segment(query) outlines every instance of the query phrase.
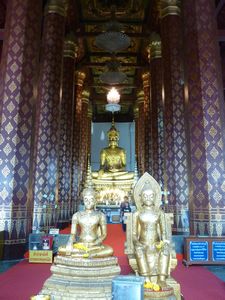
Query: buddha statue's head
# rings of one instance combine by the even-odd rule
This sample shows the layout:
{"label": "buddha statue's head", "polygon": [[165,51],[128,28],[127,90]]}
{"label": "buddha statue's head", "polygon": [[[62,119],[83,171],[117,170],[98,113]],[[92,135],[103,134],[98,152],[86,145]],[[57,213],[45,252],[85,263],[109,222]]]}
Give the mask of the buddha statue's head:
{"label": "buddha statue's head", "polygon": [[113,124],[109,131],[107,133],[109,142],[109,146],[112,147],[116,147],[118,146],[119,136],[119,131],[115,128],[114,124]]}
{"label": "buddha statue's head", "polygon": [[89,210],[94,208],[95,206],[95,201],[96,203],[95,196],[95,192],[93,188],[85,188],[83,191],[83,199],[85,208]]}
{"label": "buddha statue's head", "polygon": [[155,193],[154,189],[151,184],[150,182],[146,181],[142,189],[141,193],[142,205],[147,206],[147,207],[150,206],[154,205],[155,199]]}

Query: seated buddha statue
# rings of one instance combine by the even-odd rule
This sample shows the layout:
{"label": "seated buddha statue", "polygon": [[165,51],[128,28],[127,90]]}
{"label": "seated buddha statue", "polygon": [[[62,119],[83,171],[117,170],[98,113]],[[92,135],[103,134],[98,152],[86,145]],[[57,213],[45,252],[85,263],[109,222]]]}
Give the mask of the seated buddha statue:
{"label": "seated buddha statue", "polygon": [[[95,210],[96,199],[94,190],[90,186],[83,190],[84,210],[75,213],[72,218],[72,223],[71,232],[67,245],[59,247],[58,254],[54,258],[54,263],[51,267],[51,276],[46,280],[42,289],[39,294],[42,295],[49,295],[51,299],[112,299],[112,281],[114,277],[120,274],[120,268],[117,257],[113,256],[113,249],[109,246],[102,244],[107,235],[106,218],[102,212]],[[76,235],[79,235],[79,239],[76,239]]]}
{"label": "seated buddha statue", "polygon": [[145,179],[142,185],[138,182],[135,187],[134,196],[137,207],[137,211],[133,215],[133,231],[132,235],[134,248],[134,252],[136,259],[138,272],[140,275],[145,277],[146,282],[150,287],[152,282],[157,284],[161,290],[167,287],[166,279],[169,275],[170,268],[171,252],[170,238],[167,232],[167,226],[165,212],[160,208],[161,198],[161,192],[160,187],[156,181],[149,174],[144,173]]}
{"label": "seated buddha statue", "polygon": [[126,151],[122,148],[118,146],[119,136],[119,131],[115,128],[114,121],[113,121],[110,129],[107,134],[109,143],[107,148],[102,149],[102,150],[100,154],[100,168],[98,172],[93,172],[92,175],[94,179],[107,179],[111,180],[128,179],[133,179],[134,174],[132,173],[134,172],[127,172],[126,169]]}
{"label": "seated buddha statue", "polygon": [[[72,220],[71,234],[68,241],[66,245],[59,247],[58,254],[65,256],[71,256],[75,258],[102,258],[112,256],[114,250],[109,246],[103,245],[102,242],[106,238],[107,234],[106,219],[105,215],[100,211],[95,210],[95,199],[94,190],[91,188],[86,188],[83,192],[84,207],[85,207],[84,211],[77,212],[73,215]],[[76,243],[76,236],[78,227],[80,227],[79,241]]]}

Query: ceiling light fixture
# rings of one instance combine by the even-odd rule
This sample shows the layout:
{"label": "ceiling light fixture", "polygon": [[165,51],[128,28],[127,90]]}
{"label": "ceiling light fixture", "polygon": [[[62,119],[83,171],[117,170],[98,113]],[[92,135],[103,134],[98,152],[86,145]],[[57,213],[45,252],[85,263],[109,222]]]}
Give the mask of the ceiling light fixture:
{"label": "ceiling light fixture", "polygon": [[120,95],[116,88],[112,87],[110,91],[108,92],[107,97],[107,101],[108,103],[105,107],[106,110],[111,112],[113,113],[117,111],[120,111],[121,107],[118,103],[119,103],[120,99]]}

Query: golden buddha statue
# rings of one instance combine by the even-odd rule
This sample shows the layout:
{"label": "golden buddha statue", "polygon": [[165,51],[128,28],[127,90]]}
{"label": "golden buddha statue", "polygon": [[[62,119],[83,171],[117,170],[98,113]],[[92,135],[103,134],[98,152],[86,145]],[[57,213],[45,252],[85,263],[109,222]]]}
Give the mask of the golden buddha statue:
{"label": "golden buddha statue", "polygon": [[[134,271],[145,278],[145,299],[154,299],[166,296],[176,295],[176,299],[181,299],[180,294],[180,285],[170,276],[171,268],[175,267],[177,262],[175,253],[172,247],[171,236],[171,221],[172,214],[166,213],[161,209],[161,189],[159,185],[153,177],[146,172],[137,182],[134,189],[134,198],[137,209],[134,213],[127,213],[127,227],[125,252],[128,256],[129,263]],[[156,292],[158,293],[156,298]]]}
{"label": "golden buddha statue", "polygon": [[120,180],[133,179],[134,175],[133,172],[127,172],[126,169],[126,151],[122,148],[118,146],[119,136],[119,131],[115,128],[114,121],[112,121],[112,125],[110,129],[107,134],[108,136],[109,146],[101,150],[100,157],[100,169],[98,172],[94,172],[92,173],[93,179],[114,180]]}
{"label": "golden buddha statue", "polygon": [[156,195],[155,191],[147,183],[141,192],[141,196],[142,210],[134,213],[133,224],[133,240],[138,269],[139,274],[146,277],[146,282],[152,282],[153,277],[157,277],[157,284],[163,289],[166,285],[166,279],[169,274],[168,274],[170,258],[170,242],[166,238],[166,226],[164,212],[160,209],[158,204],[155,199]]}
{"label": "golden buddha statue", "polygon": [[[49,295],[53,299],[70,299],[74,300],[81,299],[111,299],[112,295],[112,281],[115,276],[119,275],[120,271],[117,257],[113,256],[113,248],[102,244],[107,235],[106,218],[102,212],[95,210],[95,193],[90,184],[83,192],[85,210],[77,212],[73,215],[72,220],[71,234],[66,245],[59,247],[58,254],[54,259],[54,263],[51,267],[52,274],[46,281],[40,293],[42,295]],[[79,234],[79,241],[76,241],[76,234]]]}
{"label": "golden buddha statue", "polygon": [[[95,203],[94,190],[91,188],[86,188],[83,192],[83,197],[85,210],[77,212],[73,215],[72,220],[71,234],[68,242],[66,246],[59,247],[58,254],[61,255],[71,256],[75,258],[81,258],[85,257],[94,258],[113,256],[113,250],[111,247],[101,244],[107,235],[107,231],[106,218],[104,214],[100,211],[95,211]],[[79,225],[81,232],[80,230],[79,242],[75,242],[76,239],[77,229]]]}

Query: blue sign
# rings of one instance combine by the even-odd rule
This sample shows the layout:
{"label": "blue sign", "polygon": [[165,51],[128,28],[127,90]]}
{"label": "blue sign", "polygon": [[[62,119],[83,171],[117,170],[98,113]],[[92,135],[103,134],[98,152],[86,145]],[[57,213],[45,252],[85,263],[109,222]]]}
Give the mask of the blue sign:
{"label": "blue sign", "polygon": [[208,247],[208,241],[190,241],[190,261],[208,261],[208,252],[209,254]]}
{"label": "blue sign", "polygon": [[217,241],[213,241],[212,244],[212,257],[213,261],[225,261],[225,241],[223,242]]}

